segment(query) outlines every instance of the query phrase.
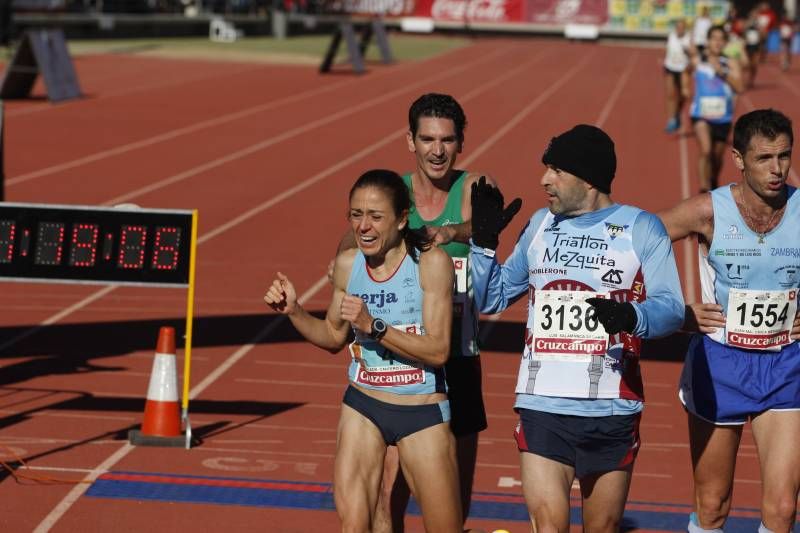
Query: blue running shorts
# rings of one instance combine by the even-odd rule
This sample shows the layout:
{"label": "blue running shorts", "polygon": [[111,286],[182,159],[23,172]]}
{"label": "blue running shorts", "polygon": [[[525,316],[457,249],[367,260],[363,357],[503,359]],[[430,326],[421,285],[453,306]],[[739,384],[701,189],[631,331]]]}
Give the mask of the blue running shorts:
{"label": "blue running shorts", "polygon": [[784,347],[780,352],[759,351],[736,348],[721,344],[701,334],[695,334],[690,342],[680,381],[679,398],[689,412],[706,421],[720,425],[741,425],[754,416],[769,410],[800,410],[800,349],[797,342]]}

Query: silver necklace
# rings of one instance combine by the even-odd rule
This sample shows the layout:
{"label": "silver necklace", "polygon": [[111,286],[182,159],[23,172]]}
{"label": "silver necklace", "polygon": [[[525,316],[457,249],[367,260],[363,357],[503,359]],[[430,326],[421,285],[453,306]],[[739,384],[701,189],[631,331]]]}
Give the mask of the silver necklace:
{"label": "silver necklace", "polygon": [[741,185],[738,185],[741,204],[744,209],[744,214],[749,223],[750,226],[757,235],[758,237],[758,244],[764,244],[765,242],[766,233],[770,230],[771,226],[777,215],[783,212],[788,202],[784,204],[781,208],[773,212],[773,213],[766,225],[764,231],[760,231],[756,222],[751,215],[748,207],[745,201],[743,193],[743,189]]}

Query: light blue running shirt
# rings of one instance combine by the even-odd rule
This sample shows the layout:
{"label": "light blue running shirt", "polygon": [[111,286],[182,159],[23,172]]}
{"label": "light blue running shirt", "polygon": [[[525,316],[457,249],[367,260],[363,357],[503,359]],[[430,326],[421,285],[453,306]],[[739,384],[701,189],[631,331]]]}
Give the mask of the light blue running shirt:
{"label": "light blue running shirt", "polygon": [[[646,291],[646,300],[632,302],[637,318],[637,325],[632,333],[635,337],[652,338],[666,335],[678,329],[683,322],[684,304],[670,239],[660,219],[650,213],[639,211],[631,228],[626,228],[630,233],[630,247],[638,259]],[[522,233],[508,259],[501,266],[492,254],[487,255],[484,250],[473,243],[471,249],[473,284],[476,302],[483,313],[498,313],[527,293],[536,270],[547,268],[528,250],[550,212],[545,207],[535,213]],[[631,414],[641,411],[642,401],[618,398],[582,399],[518,393],[515,407],[576,416],[605,416]],[[606,208],[576,217],[556,216],[553,221],[567,237],[579,241],[586,238],[591,228],[612,220],[615,214],[622,214],[631,207],[615,204]],[[611,243],[613,231],[609,231],[607,241]],[[601,267],[603,273],[612,268]],[[569,224],[559,224],[566,219]],[[594,289],[603,292],[599,286]]]}
{"label": "light blue running shirt", "polygon": [[[360,296],[374,318],[381,318],[388,324],[403,331],[420,335],[424,334],[422,322],[422,306],[423,292],[420,286],[419,265],[407,254],[395,273],[388,280],[376,281],[370,276],[364,254],[359,250],[356,254],[347,287],[347,294]],[[350,382],[362,388],[400,394],[425,394],[446,391],[443,369],[431,367],[396,354],[384,347],[378,342],[355,330],[355,339],[350,347],[352,357],[348,372]]]}

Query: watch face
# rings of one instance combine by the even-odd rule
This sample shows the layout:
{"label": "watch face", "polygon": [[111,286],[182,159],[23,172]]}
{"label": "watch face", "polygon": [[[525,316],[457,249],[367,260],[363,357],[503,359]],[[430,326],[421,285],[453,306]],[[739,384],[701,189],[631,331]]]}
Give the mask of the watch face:
{"label": "watch face", "polygon": [[386,331],[387,327],[386,323],[381,319],[376,319],[373,323],[373,327],[377,332],[381,332]]}

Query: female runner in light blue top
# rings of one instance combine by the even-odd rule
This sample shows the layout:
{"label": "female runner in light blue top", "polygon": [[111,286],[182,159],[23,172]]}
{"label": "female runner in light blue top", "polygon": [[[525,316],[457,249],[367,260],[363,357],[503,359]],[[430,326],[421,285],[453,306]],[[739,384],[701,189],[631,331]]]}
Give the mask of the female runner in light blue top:
{"label": "female runner in light blue top", "polygon": [[407,481],[422,511],[425,527],[427,531],[460,532],[462,524],[454,438],[449,427],[450,413],[442,367],[449,356],[452,318],[453,263],[444,251],[431,245],[426,236],[408,229],[409,193],[400,176],[389,170],[373,170],[361,175],[351,190],[348,216],[358,248],[342,251],[336,258],[333,275],[334,292],[324,320],[313,317],[299,305],[294,287],[287,277],[279,272],[264,299],[275,310],[288,316],[295,328],[311,343],[335,353],[345,347],[351,328],[355,338],[350,345],[349,386],[345,394],[338,431],[334,476],[334,498],[344,531],[369,531],[381,483],[386,446],[396,444]]}

